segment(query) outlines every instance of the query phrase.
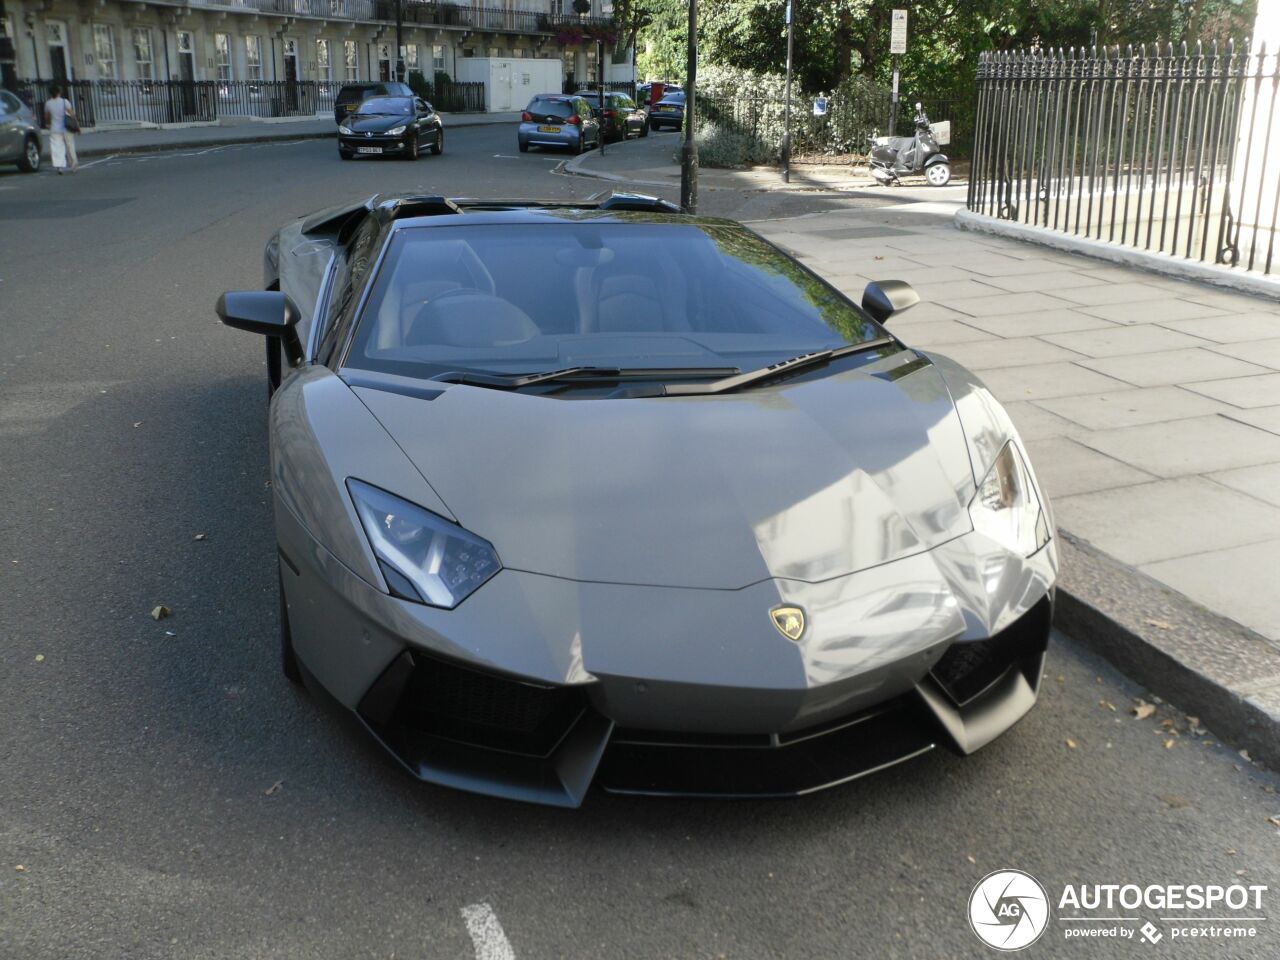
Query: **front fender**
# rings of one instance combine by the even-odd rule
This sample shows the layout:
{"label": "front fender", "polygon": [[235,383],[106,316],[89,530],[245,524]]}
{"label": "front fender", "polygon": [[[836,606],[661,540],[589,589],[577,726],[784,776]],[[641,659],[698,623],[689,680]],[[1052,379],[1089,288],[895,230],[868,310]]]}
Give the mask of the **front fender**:
{"label": "front fender", "polygon": [[944,154],[938,153],[929,158],[924,164],[925,168],[941,163],[949,164],[949,158]]}

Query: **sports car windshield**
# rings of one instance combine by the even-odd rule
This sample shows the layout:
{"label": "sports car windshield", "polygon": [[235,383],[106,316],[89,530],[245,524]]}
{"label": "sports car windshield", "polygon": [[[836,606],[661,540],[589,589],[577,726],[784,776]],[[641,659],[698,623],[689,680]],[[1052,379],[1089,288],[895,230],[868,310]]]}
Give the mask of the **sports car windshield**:
{"label": "sports car windshield", "polygon": [[392,241],[361,317],[345,365],[425,379],[451,371],[521,374],[578,366],[642,369],[703,368],[753,370],[799,354],[874,340],[885,333],[823,280],[743,228],[731,226],[585,219],[559,223],[462,225],[400,229]]}

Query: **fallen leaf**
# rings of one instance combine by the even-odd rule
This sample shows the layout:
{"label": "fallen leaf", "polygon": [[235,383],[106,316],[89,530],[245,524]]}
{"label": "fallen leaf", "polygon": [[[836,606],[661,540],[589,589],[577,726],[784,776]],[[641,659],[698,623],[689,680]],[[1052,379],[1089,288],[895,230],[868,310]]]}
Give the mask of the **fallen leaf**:
{"label": "fallen leaf", "polygon": [[1268,822],[1273,826],[1280,827],[1280,816],[1273,816],[1268,818]]}
{"label": "fallen leaf", "polygon": [[1173,629],[1173,624],[1165,620],[1156,618],[1147,618],[1143,621],[1145,623],[1163,630]]}
{"label": "fallen leaf", "polygon": [[1156,709],[1153,705],[1142,700],[1138,700],[1136,706],[1131,709],[1136,719],[1145,719],[1154,714]]}
{"label": "fallen leaf", "polygon": [[1163,740],[1165,749],[1172,749],[1176,742],[1173,738]]}
{"label": "fallen leaf", "polygon": [[1242,749],[1238,751],[1240,757],[1241,757],[1248,762],[1253,763],[1252,759],[1247,749]]}
{"label": "fallen leaf", "polygon": [[272,784],[264,793],[267,797],[276,794],[282,789],[284,781],[280,780]]}
{"label": "fallen leaf", "polygon": [[171,630],[166,630],[165,633],[166,636],[172,637],[176,636],[176,632]]}
{"label": "fallen leaf", "polygon": [[153,619],[157,621],[170,615],[172,611],[166,606],[160,604],[153,608],[150,614]]}
{"label": "fallen leaf", "polygon": [[1065,738],[1065,744],[1068,748],[1073,750],[1077,748],[1078,745],[1076,741],[1070,738]]}
{"label": "fallen leaf", "polygon": [[973,855],[968,855],[967,860],[972,864],[976,865],[976,859]]}
{"label": "fallen leaf", "polygon": [[37,654],[35,657],[35,662],[39,663],[45,661],[45,656],[42,654]]}
{"label": "fallen leaf", "polygon": [[1116,709],[1115,705],[1105,700],[1099,700],[1099,706],[1115,713]]}
{"label": "fallen leaf", "polygon": [[143,422],[144,421],[133,422],[133,427],[136,428],[141,426]]}
{"label": "fallen leaf", "polygon": [[15,872],[25,872],[25,866],[21,864],[17,864],[15,867]]}
{"label": "fallen leaf", "polygon": [[1180,809],[1189,805],[1189,801],[1181,796],[1175,795],[1160,795],[1159,799],[1172,809]]}
{"label": "fallen leaf", "polygon": [[1226,852],[1229,855],[1233,855],[1233,856],[1237,854],[1237,850],[1234,848],[1227,848]]}
{"label": "fallen leaf", "polygon": [[1247,870],[1242,869],[1235,871],[1235,876],[1241,876],[1245,875],[1246,871]]}
{"label": "fallen leaf", "polygon": [[194,535],[193,539],[196,541],[205,541],[207,538],[207,534],[202,533]]}
{"label": "fallen leaf", "polygon": [[1159,725],[1163,728],[1170,731],[1176,731],[1176,723],[1173,719],[1167,718],[1160,721]]}

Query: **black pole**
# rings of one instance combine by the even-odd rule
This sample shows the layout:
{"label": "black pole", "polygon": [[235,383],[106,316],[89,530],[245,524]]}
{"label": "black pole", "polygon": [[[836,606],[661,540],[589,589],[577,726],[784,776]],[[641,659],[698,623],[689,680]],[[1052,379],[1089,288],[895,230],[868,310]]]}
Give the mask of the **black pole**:
{"label": "black pole", "polygon": [[605,143],[608,119],[606,113],[606,106],[605,89],[603,76],[604,68],[604,50],[603,41],[598,39],[597,46],[597,84],[600,119],[599,150],[602,157],[605,153]]}
{"label": "black pole", "polygon": [[896,125],[899,95],[899,80],[898,55],[894,54],[892,58],[893,84],[891,94],[891,108],[888,135],[891,137],[896,136]]}
{"label": "black pole", "polygon": [[398,82],[405,82],[402,54],[403,47],[402,26],[402,0],[395,0],[395,20],[396,38],[395,71],[394,79]]}
{"label": "black pole", "polygon": [[689,214],[695,214],[697,206],[697,183],[698,167],[697,148],[694,136],[696,89],[697,41],[697,0],[689,0],[687,51],[687,61],[683,141],[681,152],[681,210]]}
{"label": "black pole", "polygon": [[791,133],[791,103],[793,56],[794,22],[793,5],[792,0],[787,0],[786,12],[787,41],[784,116],[784,131],[782,145],[782,178],[784,183],[790,183]]}

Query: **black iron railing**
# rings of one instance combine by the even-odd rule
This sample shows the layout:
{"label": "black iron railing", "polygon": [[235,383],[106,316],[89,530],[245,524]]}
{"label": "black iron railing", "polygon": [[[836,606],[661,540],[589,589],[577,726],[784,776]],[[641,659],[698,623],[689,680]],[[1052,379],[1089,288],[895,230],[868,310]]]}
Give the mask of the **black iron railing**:
{"label": "black iron railing", "polygon": [[1280,195],[1280,75],[1276,54],[1234,45],[1202,47],[1171,47],[984,54],[979,61],[976,139],[967,208],[992,216],[1160,253],[1273,273]]}
{"label": "black iron railing", "polygon": [[[266,118],[332,115],[339,82],[305,81],[63,81],[64,95],[73,102],[81,127],[88,128],[114,122],[175,123],[209,121],[238,116]],[[431,101],[437,110],[449,112],[480,112],[486,108],[483,82],[457,82],[433,86]],[[18,95],[39,113],[49,96],[53,81],[19,80]]]}

